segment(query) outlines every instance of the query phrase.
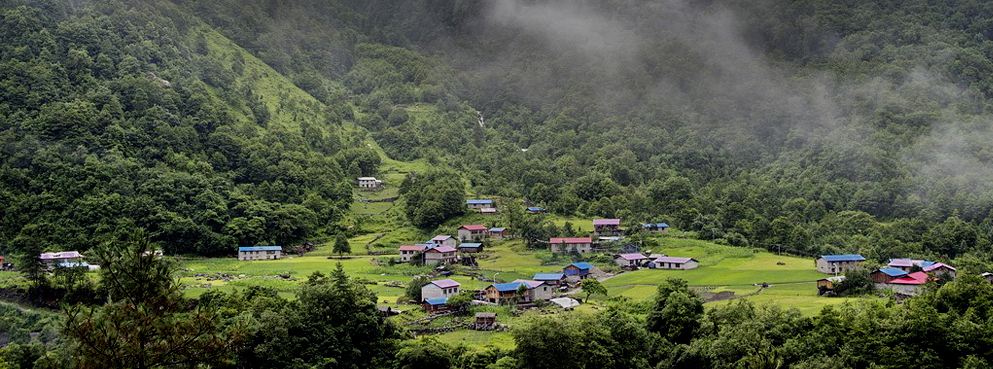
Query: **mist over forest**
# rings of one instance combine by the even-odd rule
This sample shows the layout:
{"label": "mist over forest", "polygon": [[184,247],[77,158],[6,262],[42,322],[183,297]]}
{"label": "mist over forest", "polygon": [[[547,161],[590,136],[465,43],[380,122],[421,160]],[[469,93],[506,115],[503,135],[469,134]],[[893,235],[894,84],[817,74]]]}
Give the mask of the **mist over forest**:
{"label": "mist over forest", "polygon": [[[993,362],[993,287],[979,274],[993,269],[993,2],[970,0],[295,0],[0,0],[0,318],[0,368],[549,368],[567,365],[583,368],[988,368]],[[612,285],[614,276],[648,274],[614,265],[614,256],[631,245],[641,251],[694,251],[706,269],[763,257],[805,261],[829,254],[858,254],[866,260],[833,297],[821,297],[820,282],[803,270],[774,281],[804,294],[768,295],[768,274],[745,267],[719,272],[730,281],[695,276]],[[451,277],[479,291],[574,264],[589,262],[608,276],[554,292],[588,301],[575,312],[541,315],[483,301],[464,295],[441,328],[419,291],[433,279]],[[397,251],[477,222],[514,233],[506,240],[485,240],[492,253],[446,270],[397,261]],[[894,258],[955,265],[958,278],[932,280],[913,298],[875,290],[872,278]],[[592,236],[587,219],[620,219],[625,244],[611,245],[597,255],[554,255],[550,239]],[[101,269],[55,268],[38,255],[75,250]],[[292,256],[278,263],[236,261],[240,248],[266,245]],[[495,333],[463,329],[475,313],[496,311],[511,324]],[[500,214],[487,218],[466,205],[469,199],[495,199]],[[365,192],[358,179],[385,180],[385,191]],[[641,233],[646,222],[673,228],[667,235]],[[738,302],[706,299],[727,290],[739,291]],[[389,318],[385,307],[418,312]]]}

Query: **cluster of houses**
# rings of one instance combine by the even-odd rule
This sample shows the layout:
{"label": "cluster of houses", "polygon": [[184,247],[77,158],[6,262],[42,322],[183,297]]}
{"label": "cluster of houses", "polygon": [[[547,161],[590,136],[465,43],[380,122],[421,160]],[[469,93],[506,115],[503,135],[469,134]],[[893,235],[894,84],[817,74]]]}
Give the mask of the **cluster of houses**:
{"label": "cluster of houses", "polygon": [[507,237],[507,229],[502,227],[489,227],[479,224],[461,225],[456,232],[456,237],[449,235],[438,235],[430,240],[420,244],[402,245],[398,248],[401,262],[416,262],[428,265],[443,265],[455,263],[459,260],[459,254],[472,254],[482,252],[484,247],[483,242],[488,239],[493,240],[501,240]]}
{"label": "cluster of houses", "polygon": [[[555,298],[555,293],[578,283],[582,280],[590,277],[594,267],[588,262],[574,262],[564,267],[561,272],[547,273],[535,273],[531,279],[519,279],[504,283],[493,283],[481,290],[473,291],[473,298],[484,303],[497,304],[528,304],[540,301],[549,301],[568,310],[579,304],[572,298]],[[448,300],[461,292],[461,284],[451,279],[434,280],[421,288],[421,302],[425,310],[429,312],[439,312],[448,310]]]}
{"label": "cluster of houses", "polygon": [[[593,236],[597,237],[597,241],[594,241],[593,237],[554,237],[549,239],[548,243],[551,252],[561,254],[584,254],[594,252],[594,244],[598,242],[603,242],[618,241],[624,230],[620,226],[622,220],[612,218],[610,219],[593,219]],[[663,222],[658,222],[654,223],[642,223],[642,230],[654,233],[663,233],[667,232],[669,225]]]}
{"label": "cluster of houses", "polygon": [[[879,268],[870,273],[870,277],[876,289],[889,289],[898,295],[911,296],[919,294],[927,283],[939,278],[954,279],[956,272],[955,268],[944,263],[918,259],[900,258],[890,260],[885,267]],[[820,294],[833,290],[836,284],[846,280],[842,274],[862,267],[866,259],[862,256],[857,254],[843,254],[841,255],[823,255],[815,261],[816,269],[823,273],[836,275],[831,277],[823,278],[816,282]]]}

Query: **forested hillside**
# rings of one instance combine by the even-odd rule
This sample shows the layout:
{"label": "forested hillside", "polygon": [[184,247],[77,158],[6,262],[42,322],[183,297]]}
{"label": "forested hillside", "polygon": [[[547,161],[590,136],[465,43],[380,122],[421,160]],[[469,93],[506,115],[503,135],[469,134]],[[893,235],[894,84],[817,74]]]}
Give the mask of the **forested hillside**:
{"label": "forested hillside", "polygon": [[[798,252],[859,251],[881,259],[902,254],[955,257],[964,253],[985,254],[993,229],[988,219],[993,203],[989,115],[991,44],[987,28],[991,6],[980,2],[892,1],[873,2],[783,1],[650,2],[631,0],[574,2],[554,1],[364,1],[302,2],[278,7],[269,2],[180,2],[236,40],[319,97],[343,87],[346,93],[365,95],[352,101],[363,114],[358,120],[393,158],[441,158],[464,173],[478,193],[523,197],[561,213],[641,219],[664,219],[707,238]],[[440,119],[418,119],[405,107],[415,103],[435,104]],[[386,58],[370,49],[369,42],[393,45]],[[475,108],[485,117],[485,125],[475,125]],[[461,98],[472,107],[458,107]]]}

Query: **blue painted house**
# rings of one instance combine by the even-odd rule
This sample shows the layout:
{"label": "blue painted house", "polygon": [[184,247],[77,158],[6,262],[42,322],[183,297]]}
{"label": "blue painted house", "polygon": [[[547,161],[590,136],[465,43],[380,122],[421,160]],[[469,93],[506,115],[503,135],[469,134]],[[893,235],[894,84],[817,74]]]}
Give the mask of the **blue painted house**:
{"label": "blue painted house", "polygon": [[578,277],[582,279],[586,278],[590,273],[593,267],[590,263],[586,262],[575,262],[563,268],[563,274],[568,277]]}

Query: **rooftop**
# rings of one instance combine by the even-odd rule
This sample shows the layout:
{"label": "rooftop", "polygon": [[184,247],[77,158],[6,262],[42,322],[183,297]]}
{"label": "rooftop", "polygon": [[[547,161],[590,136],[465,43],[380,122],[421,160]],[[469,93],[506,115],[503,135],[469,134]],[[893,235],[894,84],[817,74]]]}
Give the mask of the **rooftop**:
{"label": "rooftop", "polygon": [[455,252],[456,250],[455,248],[448,246],[439,246],[437,247],[431,248],[425,251],[425,253],[436,252],[444,253]]}
{"label": "rooftop", "polygon": [[484,225],[477,224],[473,224],[471,225],[463,225],[459,228],[461,229],[465,229],[471,231],[486,231],[487,227]]}
{"label": "rooftop", "polygon": [[504,232],[506,228],[502,227],[494,227],[489,229],[489,232],[496,233]]}
{"label": "rooftop", "polygon": [[83,256],[79,252],[75,251],[63,251],[61,252],[53,252],[43,253],[40,255],[40,259],[45,260],[65,259],[82,258]]}
{"label": "rooftop", "polygon": [[533,280],[542,281],[554,281],[561,280],[565,275],[561,273],[538,273],[533,276]]}
{"label": "rooftop", "polygon": [[437,298],[432,298],[425,300],[426,303],[433,306],[443,305],[447,304],[448,298],[446,297],[439,297]]}
{"label": "rooftop", "polygon": [[620,219],[615,219],[611,218],[613,219],[594,219],[593,221],[593,225],[596,226],[610,226],[612,225],[616,226],[620,225]]}
{"label": "rooftop", "polygon": [[822,258],[829,262],[841,262],[860,261],[864,261],[865,259],[864,257],[858,254],[842,254],[838,255],[821,255]]}
{"label": "rooftop", "polygon": [[551,238],[549,243],[554,244],[585,244],[592,243],[592,239],[589,237],[567,237],[563,238]]}
{"label": "rooftop", "polygon": [[453,280],[449,279],[444,279],[440,280],[432,281],[431,284],[432,284],[439,287],[440,288],[446,288],[459,287],[460,285],[459,283]]}
{"label": "rooftop", "polygon": [[466,201],[467,204],[472,205],[484,205],[493,204],[493,200],[487,199],[470,199]]}
{"label": "rooftop", "polygon": [[568,265],[573,266],[583,270],[587,270],[592,269],[592,265],[590,263],[586,262],[574,262]]}
{"label": "rooftop", "polygon": [[665,256],[653,260],[657,263],[663,262],[668,263],[672,263],[681,264],[686,263],[690,261],[695,261],[695,259],[688,257],[680,257]]}
{"label": "rooftop", "polygon": [[882,268],[878,270],[878,271],[891,277],[900,277],[909,274],[901,269],[900,269],[889,267],[885,268]]}
{"label": "rooftop", "polygon": [[239,247],[238,252],[258,251],[282,251],[281,246],[247,246],[245,247]]}
{"label": "rooftop", "polygon": [[644,255],[640,253],[630,253],[626,254],[621,254],[617,257],[627,260],[641,260],[646,259],[648,258]]}
{"label": "rooftop", "polygon": [[400,251],[421,251],[425,250],[426,247],[422,245],[401,245],[399,248]]}
{"label": "rooftop", "polygon": [[490,285],[500,292],[508,292],[517,291],[523,284],[517,281],[509,283],[499,283]]}
{"label": "rooftop", "polygon": [[458,248],[478,248],[482,247],[482,244],[480,243],[463,243],[459,245]]}

